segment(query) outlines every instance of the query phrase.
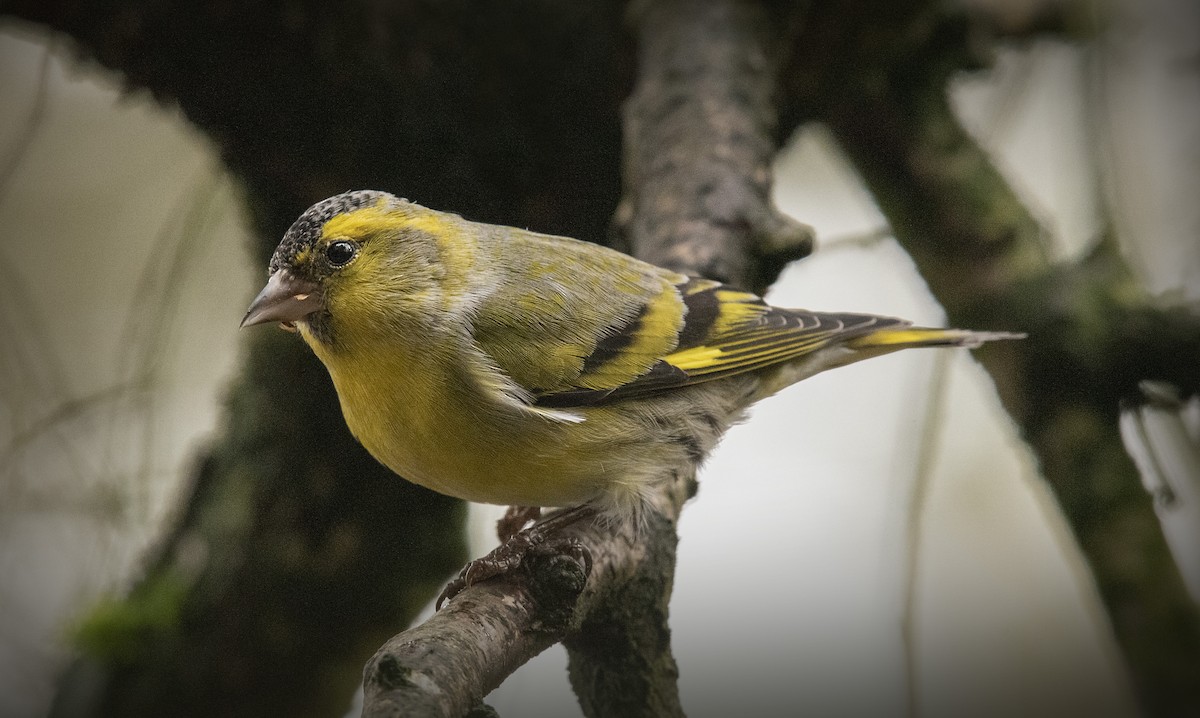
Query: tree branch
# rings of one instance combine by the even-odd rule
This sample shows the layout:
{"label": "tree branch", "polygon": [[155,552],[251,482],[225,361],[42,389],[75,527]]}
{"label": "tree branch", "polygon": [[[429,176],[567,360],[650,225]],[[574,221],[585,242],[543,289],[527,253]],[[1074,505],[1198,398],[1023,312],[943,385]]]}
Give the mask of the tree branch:
{"label": "tree branch", "polygon": [[[937,66],[924,57],[894,67],[892,79],[871,91],[848,93],[825,105],[823,113],[954,325],[1027,330],[1029,340],[988,347],[977,355],[993,377],[1003,401],[1034,450],[1088,561],[1144,705],[1155,715],[1200,714],[1200,619],[1168,550],[1150,500],[1121,444],[1117,422],[1120,401],[1135,396],[1140,380],[1163,379],[1192,394],[1200,390],[1200,320],[1193,311],[1156,307],[1136,285],[1107,237],[1090,257],[1075,266],[1056,267],[1044,256],[1042,230],[996,170],[985,152],[962,130],[948,104],[941,77],[918,74],[915,67]],[[931,42],[929,52],[944,51]]]}
{"label": "tree branch", "polygon": [[[364,670],[364,716],[462,716],[513,671],[549,646],[566,639],[568,647],[587,651],[581,664],[573,657],[570,671],[586,715],[681,715],[666,632],[666,605],[674,565],[675,521],[690,490],[691,477],[678,477],[653,499],[654,506],[641,533],[629,525],[604,526],[587,520],[567,527],[563,534],[577,539],[591,551],[592,571],[584,587],[584,568],[565,556],[524,563],[519,571],[466,588],[429,620],[397,635],[380,648]],[[622,684],[621,692],[606,693],[612,680]]]}
{"label": "tree branch", "polygon": [[787,263],[811,253],[813,229],[779,213],[770,203],[771,165],[778,148],[778,74],[798,30],[798,13],[774,12],[769,3],[725,1],[688,2],[648,0],[634,4],[630,14],[638,37],[639,69],[635,90],[625,106],[625,192],[618,218],[626,241],[636,255],[659,265],[763,291]]}
{"label": "tree branch", "polygon": [[442,610],[423,623],[392,638],[380,648],[365,668],[363,716],[373,718],[389,716],[438,716],[448,718],[464,716],[515,669],[560,639],[569,622],[573,605],[587,578],[584,567],[568,557],[559,556],[525,562],[519,575],[479,584],[463,591]]}

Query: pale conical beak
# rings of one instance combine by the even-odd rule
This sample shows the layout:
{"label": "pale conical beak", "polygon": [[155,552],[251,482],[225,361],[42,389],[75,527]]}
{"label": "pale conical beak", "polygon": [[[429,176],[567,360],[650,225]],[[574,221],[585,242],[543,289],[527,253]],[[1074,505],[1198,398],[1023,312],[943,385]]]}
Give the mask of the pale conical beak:
{"label": "pale conical beak", "polygon": [[286,270],[280,270],[272,274],[268,282],[251,304],[240,325],[244,327],[275,321],[283,323],[287,328],[291,328],[292,323],[301,320],[324,307],[318,285],[310,281],[297,278]]}

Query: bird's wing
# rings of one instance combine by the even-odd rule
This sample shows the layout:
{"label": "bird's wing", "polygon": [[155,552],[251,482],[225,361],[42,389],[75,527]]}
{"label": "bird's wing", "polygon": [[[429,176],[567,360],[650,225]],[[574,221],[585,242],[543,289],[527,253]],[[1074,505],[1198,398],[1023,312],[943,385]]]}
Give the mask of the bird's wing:
{"label": "bird's wing", "polygon": [[[642,374],[625,381],[590,386],[583,383],[535,393],[537,405],[558,408],[593,405],[624,398],[640,397],[684,386],[748,372],[796,359],[833,344],[845,344],[866,336],[881,336],[909,331],[905,320],[864,314],[820,313],[773,307],[754,294],[704,279],[688,279],[673,287],[683,302],[683,321],[674,337],[674,346],[655,359]],[[607,336],[584,362],[593,375],[601,374],[606,362],[620,358],[626,346],[636,343],[623,328]],[[635,323],[630,329],[643,328]]]}
{"label": "bird's wing", "polygon": [[639,378],[677,347],[687,311],[681,287],[689,278],[645,263],[628,256],[573,240],[508,229],[500,240],[481,244],[480,252],[504,252],[487,263],[493,276],[477,275],[479,300],[471,318],[472,338],[482,352],[532,401],[537,397],[574,391],[607,393]]}
{"label": "bird's wing", "polygon": [[479,303],[472,321],[473,338],[482,352],[515,385],[513,393],[538,408],[567,409],[647,395],[786,363],[835,345],[851,349],[835,361],[841,363],[910,346],[931,345],[972,345],[991,337],[964,331],[912,327],[902,319],[865,314],[823,313],[773,307],[754,294],[710,280],[685,276],[574,240],[508,229],[497,241],[481,243],[481,251],[504,252],[503,260],[489,263],[513,274],[489,279],[486,301]]}

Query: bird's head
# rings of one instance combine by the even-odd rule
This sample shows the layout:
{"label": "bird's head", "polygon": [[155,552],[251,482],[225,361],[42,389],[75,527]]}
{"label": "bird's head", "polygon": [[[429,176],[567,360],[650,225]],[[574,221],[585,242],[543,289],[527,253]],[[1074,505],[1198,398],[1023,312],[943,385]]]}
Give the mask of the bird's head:
{"label": "bird's head", "polygon": [[288,229],[270,260],[268,282],[249,307],[241,327],[277,321],[286,330],[302,329],[305,338],[331,344],[341,332],[393,325],[417,303],[428,303],[437,290],[443,270],[439,255],[439,236],[446,234],[446,216],[381,191],[352,191],[323,200],[310,208]]}

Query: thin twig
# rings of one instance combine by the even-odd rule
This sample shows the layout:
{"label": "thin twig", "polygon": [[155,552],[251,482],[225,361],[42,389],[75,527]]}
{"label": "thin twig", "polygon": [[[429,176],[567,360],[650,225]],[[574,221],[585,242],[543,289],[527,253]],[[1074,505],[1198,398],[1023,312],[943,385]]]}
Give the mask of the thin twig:
{"label": "thin twig", "polygon": [[902,592],[901,634],[904,650],[907,715],[911,718],[920,716],[920,677],[916,641],[916,599],[924,525],[923,517],[943,426],[945,402],[950,382],[948,370],[952,352],[937,352],[934,356],[932,369],[924,396],[924,410],[916,456],[913,462],[905,526],[905,555]]}
{"label": "thin twig", "polygon": [[55,48],[55,38],[51,35],[46,38],[37,76],[35,93],[27,115],[13,143],[0,163],[0,203],[4,197],[17,170],[27,154],[38,131],[42,127],[47,104],[50,68]]}

